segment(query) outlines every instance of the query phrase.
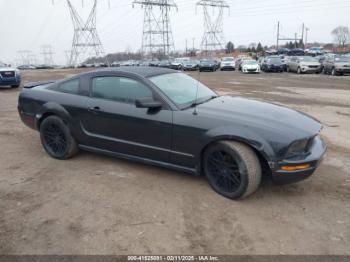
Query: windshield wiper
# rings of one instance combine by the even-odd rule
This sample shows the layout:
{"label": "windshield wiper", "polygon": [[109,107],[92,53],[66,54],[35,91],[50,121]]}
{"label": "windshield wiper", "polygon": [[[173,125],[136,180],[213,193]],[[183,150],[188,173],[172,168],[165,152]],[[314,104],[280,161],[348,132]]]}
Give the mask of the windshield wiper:
{"label": "windshield wiper", "polygon": [[202,100],[198,100],[193,102],[189,105],[183,108],[183,109],[187,109],[192,107],[196,107],[196,106],[207,102],[220,96],[215,95],[217,96],[210,96],[209,98]]}

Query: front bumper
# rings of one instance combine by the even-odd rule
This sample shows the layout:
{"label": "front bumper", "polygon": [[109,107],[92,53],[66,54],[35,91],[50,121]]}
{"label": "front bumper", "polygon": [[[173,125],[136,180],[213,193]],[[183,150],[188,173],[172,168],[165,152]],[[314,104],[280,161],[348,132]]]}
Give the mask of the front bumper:
{"label": "front bumper", "polygon": [[223,65],[219,68],[222,70],[235,70],[235,65]]}
{"label": "front bumper", "polygon": [[260,69],[258,68],[251,69],[243,68],[242,67],[242,72],[245,73],[260,73]]}
{"label": "front bumper", "polygon": [[[294,183],[307,178],[311,176],[315,171],[322,161],[325,153],[326,153],[327,147],[325,143],[319,135],[315,137],[315,138],[312,146],[308,154],[305,158],[296,160],[284,160],[276,163],[273,171],[272,169],[272,180],[277,184],[285,184]],[[304,164],[308,164],[311,166],[308,168],[303,170],[293,171],[284,171],[280,168],[283,166],[291,166],[302,165]]]}
{"label": "front bumper", "polygon": [[339,67],[341,68],[336,68],[336,72],[341,73],[345,73],[346,74],[350,73],[350,67]]}
{"label": "front bumper", "polygon": [[7,86],[20,85],[21,81],[21,77],[17,76],[15,77],[0,77],[0,86]]}
{"label": "front bumper", "polygon": [[319,67],[301,67],[301,71],[304,73],[315,73],[320,72],[321,68]]}
{"label": "front bumper", "polygon": [[213,66],[201,66],[199,69],[202,71],[215,71],[216,68]]}
{"label": "front bumper", "polygon": [[266,71],[271,72],[282,72],[284,71],[283,66],[268,66],[266,69]]}
{"label": "front bumper", "polygon": [[190,67],[185,66],[182,68],[186,71],[194,71],[198,70],[198,66]]}

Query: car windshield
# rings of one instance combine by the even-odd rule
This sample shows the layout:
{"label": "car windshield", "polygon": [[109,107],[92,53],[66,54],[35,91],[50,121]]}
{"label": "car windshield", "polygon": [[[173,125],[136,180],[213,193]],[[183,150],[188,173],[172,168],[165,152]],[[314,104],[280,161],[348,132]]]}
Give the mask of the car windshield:
{"label": "car windshield", "polygon": [[0,63],[0,68],[5,67],[6,67],[5,64]]}
{"label": "car windshield", "polygon": [[223,58],[223,61],[230,62],[230,61],[234,61],[234,59],[230,57],[225,57],[227,58]]}
{"label": "car windshield", "polygon": [[337,57],[335,58],[335,62],[350,62],[350,57],[343,56],[345,57]]}
{"label": "car windshield", "polygon": [[279,58],[269,58],[268,61],[269,63],[280,64],[281,63],[281,59]]}
{"label": "car windshield", "polygon": [[247,60],[249,61],[244,61],[243,64],[246,65],[253,65],[257,64],[257,62],[253,60]]}
{"label": "car windshield", "polygon": [[209,99],[218,95],[207,87],[198,81],[187,75],[182,73],[170,73],[149,78],[164,94],[182,109],[192,105],[195,101],[199,103]]}
{"label": "car windshield", "polygon": [[307,56],[302,56],[304,57],[298,57],[299,60],[305,62],[317,62],[317,60],[315,58]]}

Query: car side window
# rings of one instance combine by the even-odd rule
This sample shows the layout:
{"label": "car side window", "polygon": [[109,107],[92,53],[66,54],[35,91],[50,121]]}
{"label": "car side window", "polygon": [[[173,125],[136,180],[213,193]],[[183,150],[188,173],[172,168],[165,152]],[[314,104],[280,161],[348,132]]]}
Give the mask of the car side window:
{"label": "car side window", "polygon": [[97,77],[93,78],[92,83],[92,88],[91,93],[92,97],[111,100],[119,102],[128,103],[134,103],[138,99],[148,97],[152,97],[153,95],[151,91],[148,87],[141,83],[135,80],[129,78],[123,77],[113,77],[108,76],[104,77]]}
{"label": "car side window", "polygon": [[71,80],[70,80],[63,83],[58,86],[58,91],[65,92],[63,93],[75,94],[79,94],[79,86],[80,82],[79,78]]}

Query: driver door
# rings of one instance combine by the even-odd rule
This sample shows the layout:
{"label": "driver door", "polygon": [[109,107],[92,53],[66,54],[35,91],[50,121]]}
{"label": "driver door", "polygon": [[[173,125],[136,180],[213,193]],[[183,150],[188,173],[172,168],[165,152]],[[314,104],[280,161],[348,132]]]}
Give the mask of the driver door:
{"label": "driver door", "polygon": [[149,97],[158,98],[153,90],[143,83],[133,78],[121,76],[97,76],[91,78],[90,85],[90,97],[87,103],[85,116],[82,121],[83,128],[89,137],[90,146],[97,148],[119,153],[165,162],[169,162],[172,137],[172,111],[165,106],[156,110],[152,109],[138,108],[135,105],[135,101],[140,98]]}

